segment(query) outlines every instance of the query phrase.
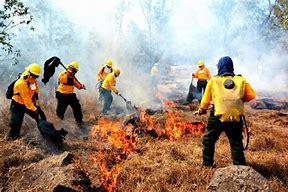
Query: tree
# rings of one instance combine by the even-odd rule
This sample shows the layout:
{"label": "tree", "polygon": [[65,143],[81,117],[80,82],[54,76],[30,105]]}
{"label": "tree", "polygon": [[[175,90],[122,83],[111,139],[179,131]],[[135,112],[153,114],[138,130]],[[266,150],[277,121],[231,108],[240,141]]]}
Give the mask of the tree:
{"label": "tree", "polygon": [[172,9],[172,5],[173,1],[161,0],[142,0],[144,1],[139,1],[139,5],[143,13],[147,25],[148,31],[143,31],[144,35],[142,36],[147,37],[147,44],[148,46],[145,52],[147,53],[149,60],[149,62],[150,66],[157,62],[161,59],[161,55],[163,54],[165,46],[158,46],[164,44],[162,41],[161,36],[163,36],[164,31],[171,15]]}
{"label": "tree", "polygon": [[[17,58],[20,54],[20,50],[14,47],[12,43],[12,39],[16,36],[15,30],[20,28],[19,27],[21,26],[30,25],[31,21],[32,21],[32,17],[28,10],[28,6],[27,8],[21,1],[17,0],[5,0],[4,4],[2,9],[0,9],[0,43],[2,51],[0,52],[0,56],[2,61],[6,59],[8,59],[8,57],[12,55],[12,59],[14,60],[14,63],[17,63]],[[30,28],[33,30],[33,27]]]}
{"label": "tree", "polygon": [[276,23],[282,28],[286,30],[288,30],[288,0],[276,0],[274,7],[274,11],[275,19]]}
{"label": "tree", "polygon": [[231,19],[235,11],[237,4],[234,0],[228,1],[223,0],[219,0],[212,3],[212,10],[217,17],[220,26],[221,25],[222,27],[220,33],[221,34],[223,34],[221,38],[220,36],[225,51],[231,50],[230,43],[233,38],[234,34],[238,34],[237,33],[234,29],[232,32],[231,27],[232,23]]}

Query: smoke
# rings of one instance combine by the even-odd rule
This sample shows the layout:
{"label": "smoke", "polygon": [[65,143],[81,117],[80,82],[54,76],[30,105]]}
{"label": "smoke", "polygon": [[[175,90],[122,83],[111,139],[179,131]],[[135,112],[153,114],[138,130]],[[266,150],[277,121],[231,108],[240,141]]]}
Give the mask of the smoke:
{"label": "smoke", "polygon": [[[269,11],[268,4],[263,3],[263,1],[217,1],[207,0],[197,4],[190,1],[179,1],[171,20],[169,29],[174,35],[170,37],[171,41],[175,48],[172,51],[182,52],[182,59],[186,57],[190,58],[189,65],[191,71],[196,69],[195,64],[199,58],[206,61],[206,66],[212,71],[214,75],[217,74],[216,65],[220,57],[228,55],[232,57],[236,74],[242,74],[251,84],[257,91],[283,91],[287,90],[287,60],[287,51],[280,42],[287,37],[287,33],[278,29],[273,31],[273,35],[265,33],[265,27],[268,28],[262,23],[265,21]],[[264,14],[261,16],[255,16],[260,13]]]}
{"label": "smoke", "polygon": [[[170,67],[182,69],[172,75],[169,79],[180,84],[168,91],[173,92],[181,91],[184,95],[188,90],[192,72],[196,70],[196,62],[200,59],[205,61],[206,65],[215,76],[217,72],[216,65],[220,57],[228,55],[233,59],[236,74],[242,74],[257,91],[287,91],[287,66],[288,56],[281,43],[283,39],[287,38],[287,33],[280,30],[268,30],[269,24],[264,23],[265,19],[269,12],[269,6],[261,1],[244,1],[204,0],[200,1],[182,0],[177,1],[153,0],[104,0],[97,0],[93,1],[87,0],[54,0],[39,2],[26,0],[25,2],[34,16],[35,31],[23,30],[19,32],[15,41],[15,46],[20,48],[22,54],[20,58],[20,65],[14,70],[18,72],[27,64],[36,62],[42,63],[50,57],[55,55],[61,58],[65,64],[75,60],[80,62],[80,70],[77,76],[87,86],[89,91],[80,93],[85,94],[97,94],[96,83],[96,75],[98,70],[105,62],[109,58],[113,60],[115,67],[121,68],[121,74],[117,81],[117,86],[120,92],[135,104],[145,106],[150,105],[153,98],[153,90],[151,85],[150,68],[157,62],[164,78],[168,78]],[[175,67],[175,64],[181,67]]]}

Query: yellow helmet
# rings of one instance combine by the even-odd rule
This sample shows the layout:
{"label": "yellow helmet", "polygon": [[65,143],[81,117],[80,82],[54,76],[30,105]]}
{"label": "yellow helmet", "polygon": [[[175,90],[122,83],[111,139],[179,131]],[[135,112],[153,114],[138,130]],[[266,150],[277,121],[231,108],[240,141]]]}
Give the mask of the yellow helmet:
{"label": "yellow helmet", "polygon": [[79,69],[79,63],[77,61],[73,61],[67,66],[70,67],[76,70],[77,72]]}
{"label": "yellow helmet", "polygon": [[113,67],[113,63],[111,59],[108,59],[106,62],[106,66],[110,67],[111,69]]}
{"label": "yellow helmet", "polygon": [[116,68],[114,71],[114,74],[117,76],[121,75],[120,74],[120,69]]}
{"label": "yellow helmet", "polygon": [[39,64],[33,63],[34,64],[30,64],[27,68],[26,66],[26,70],[30,72],[30,73],[34,75],[39,76],[41,75],[41,69]]}
{"label": "yellow helmet", "polygon": [[198,68],[199,67],[204,65],[205,64],[203,60],[199,60],[197,63]]}

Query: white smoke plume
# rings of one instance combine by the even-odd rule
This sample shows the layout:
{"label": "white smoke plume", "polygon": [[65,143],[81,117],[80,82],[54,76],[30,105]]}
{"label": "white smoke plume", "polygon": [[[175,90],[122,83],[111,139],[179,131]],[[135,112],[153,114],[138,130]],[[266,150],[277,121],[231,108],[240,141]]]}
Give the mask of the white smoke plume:
{"label": "white smoke plume", "polygon": [[[108,58],[112,59],[115,66],[121,68],[121,74],[117,82],[120,92],[138,105],[149,105],[153,97],[153,92],[151,85],[150,69],[154,63],[159,62],[159,69],[166,77],[171,65],[182,66],[183,70],[175,74],[173,80],[180,83],[183,93],[187,93],[191,77],[191,73],[196,70],[196,61],[202,59],[214,75],[218,74],[216,65],[220,57],[228,55],[233,59],[236,74],[242,74],[257,91],[286,91],[288,87],[287,82],[288,60],[287,51],[283,47],[281,41],[287,37],[287,33],[280,30],[274,30],[272,35],[264,32],[268,24],[262,24],[269,12],[268,4],[263,1],[244,1],[204,0],[200,1],[182,0],[177,1],[153,0],[92,0],[50,0],[40,5],[34,1],[26,0],[25,4],[31,8],[31,12],[35,14],[34,19],[35,31],[20,31],[15,41],[15,45],[21,49],[20,66],[35,62],[43,63],[48,58],[55,55],[59,57],[66,63],[76,60],[80,62],[80,70],[78,76],[88,87],[88,91],[82,94],[96,94],[96,74],[99,67],[103,65]],[[20,71],[21,67],[15,67],[16,71]],[[260,17],[254,16],[261,13]]]}

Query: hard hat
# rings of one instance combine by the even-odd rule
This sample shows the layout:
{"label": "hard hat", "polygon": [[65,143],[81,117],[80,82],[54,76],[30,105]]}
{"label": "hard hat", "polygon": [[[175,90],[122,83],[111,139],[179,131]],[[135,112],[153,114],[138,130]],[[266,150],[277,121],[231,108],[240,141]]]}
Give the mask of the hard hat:
{"label": "hard hat", "polygon": [[117,76],[121,75],[120,74],[120,68],[119,70],[118,68],[114,70],[114,74]]}
{"label": "hard hat", "polygon": [[111,59],[109,59],[106,61],[106,65],[111,68],[113,67],[113,63]]}
{"label": "hard hat", "polygon": [[32,63],[34,64],[30,64],[26,69],[27,70],[32,74],[38,76],[42,75],[41,74],[41,72],[40,65],[38,64]]}
{"label": "hard hat", "polygon": [[204,65],[205,64],[203,60],[199,60],[197,63],[198,68],[199,67]]}
{"label": "hard hat", "polygon": [[77,72],[79,69],[79,63],[77,61],[73,61],[67,66],[70,67],[76,70]]}

